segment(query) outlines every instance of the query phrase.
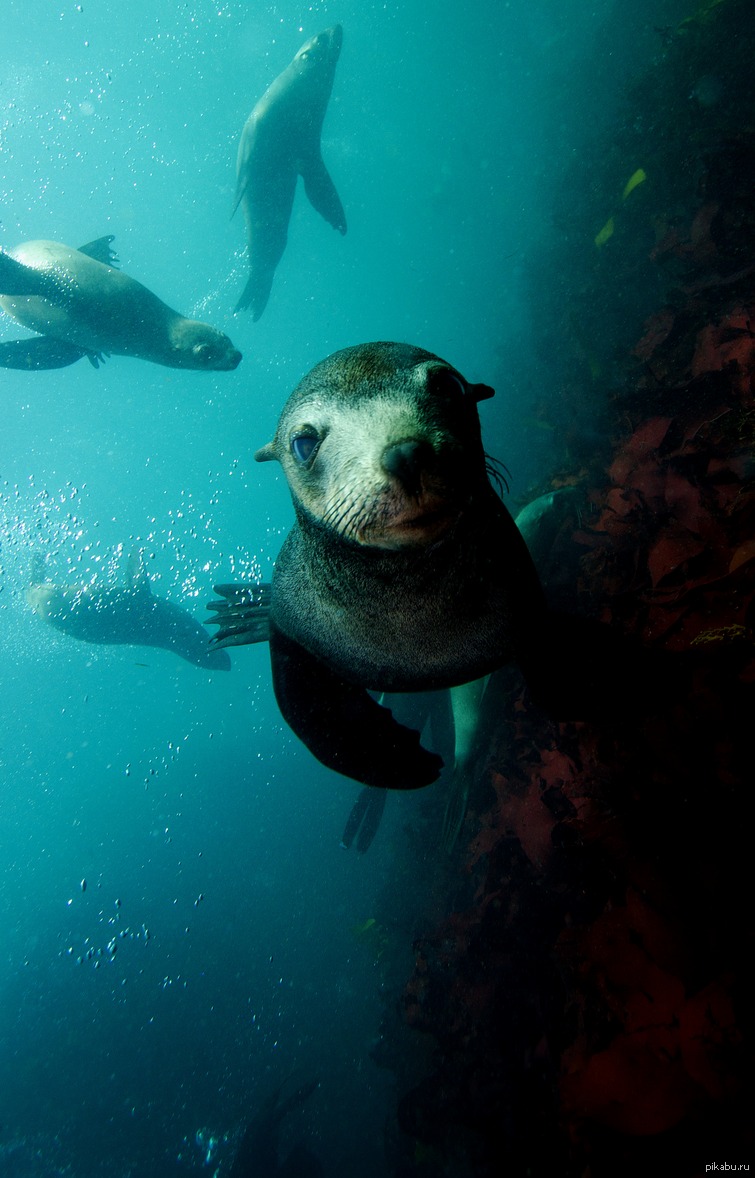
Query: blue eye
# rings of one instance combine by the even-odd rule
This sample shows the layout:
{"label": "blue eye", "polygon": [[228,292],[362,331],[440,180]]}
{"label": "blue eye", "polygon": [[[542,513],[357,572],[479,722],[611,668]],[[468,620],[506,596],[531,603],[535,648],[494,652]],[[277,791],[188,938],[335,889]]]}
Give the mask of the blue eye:
{"label": "blue eye", "polygon": [[302,464],[306,464],[312,457],[319,445],[320,439],[316,434],[310,433],[297,435],[292,438],[290,443],[291,451],[296,461]]}

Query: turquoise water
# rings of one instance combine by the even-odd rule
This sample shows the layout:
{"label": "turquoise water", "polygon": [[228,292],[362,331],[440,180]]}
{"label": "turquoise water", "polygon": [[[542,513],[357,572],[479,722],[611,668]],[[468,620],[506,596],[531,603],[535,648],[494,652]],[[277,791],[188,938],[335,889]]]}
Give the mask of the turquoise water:
{"label": "turquoise water", "polygon": [[[613,113],[626,77],[658,49],[657,27],[687,14],[681,4],[478,3],[214,3],[4,2],[0,65],[0,247],[42,237],[77,245],[112,232],[123,269],[177,309],[226,331],[245,357],[233,373],[193,374],[114,356],[97,371],[84,360],[65,370],[31,373],[0,370],[0,639],[6,713],[0,747],[0,1172],[11,1175],[156,1176],[200,1170],[227,1174],[241,1127],[277,1083],[320,1077],[320,1087],[285,1130],[306,1137],[328,1173],[374,1178],[391,1173],[383,1144],[396,1107],[392,1076],[370,1058],[386,1002],[383,967],[354,930],[372,917],[406,852],[405,835],[427,798],[392,796],[378,838],[366,858],[339,850],[340,834],[358,787],[323,770],[284,728],[275,709],[265,648],[234,650],[230,674],[202,671],[161,650],[83,645],[48,628],[27,607],[24,594],[32,556],[42,554],[55,581],[116,583],[131,550],[143,549],[156,592],[202,616],[214,583],[269,572],[292,513],[281,473],[252,462],[253,451],[271,437],[281,405],[300,376],[330,351],[371,339],[404,339],[442,355],[472,380],[496,385],[497,397],[481,407],[486,446],[509,466],[514,500],[547,475],[550,438],[527,424],[530,401],[553,374],[535,355],[542,292],[564,277],[532,270],[535,247],[552,237],[562,172]],[[297,194],[287,248],[262,320],[231,313],[246,279],[244,222],[231,216],[237,140],[249,110],[305,39],[338,21],[345,40],[324,129],[322,150],[346,210],[349,231],[342,239]],[[411,892],[392,897],[391,954],[407,968],[419,902]],[[2,316],[0,342],[24,334]]]}

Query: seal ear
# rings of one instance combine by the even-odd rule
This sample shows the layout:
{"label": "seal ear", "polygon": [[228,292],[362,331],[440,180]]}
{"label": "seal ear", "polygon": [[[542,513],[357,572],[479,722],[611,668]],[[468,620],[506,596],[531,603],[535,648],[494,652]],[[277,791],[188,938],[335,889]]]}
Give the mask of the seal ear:
{"label": "seal ear", "polygon": [[477,403],[483,400],[491,398],[495,395],[495,390],[491,387],[481,383],[477,384],[470,384],[467,386],[470,393]]}
{"label": "seal ear", "polygon": [[270,442],[256,451],[254,455],[255,461],[259,462],[274,461],[278,459],[274,448],[274,442]]}

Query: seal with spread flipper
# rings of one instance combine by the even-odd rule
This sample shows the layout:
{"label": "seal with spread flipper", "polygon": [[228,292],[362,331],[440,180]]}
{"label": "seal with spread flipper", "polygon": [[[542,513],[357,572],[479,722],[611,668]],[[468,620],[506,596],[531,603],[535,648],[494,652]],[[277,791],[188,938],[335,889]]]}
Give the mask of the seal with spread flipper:
{"label": "seal with spread flipper", "polygon": [[423,349],[399,343],[379,342],[346,348],[320,363],[301,381],[283,409],[273,441],[256,452],[257,461],[280,461],[289,484],[297,519],[276,562],[270,597],[243,586],[217,586],[225,602],[216,607],[219,645],[236,645],[261,639],[260,625],[269,629],[274,688],[283,717],[315,755],[332,768],[366,784],[395,788],[421,787],[438,777],[442,761],[420,745],[418,733],[401,725],[368,692],[422,691],[452,687],[480,678],[537,645],[544,605],[537,575],[521,535],[493,487],[481,437],[477,404],[494,393],[487,385],[470,383],[448,363]]}
{"label": "seal with spread flipper", "polygon": [[229,338],[212,326],[176,313],[143,285],[116,268],[116,257],[110,248],[112,234],[75,249],[56,242],[42,240],[27,242],[0,256],[0,308],[23,326],[41,334],[37,338],[0,343],[0,367],[31,370],[43,370],[66,367],[86,355],[96,368],[106,354],[131,356],[174,368],[204,371],[228,371],[236,368],[242,357]]}

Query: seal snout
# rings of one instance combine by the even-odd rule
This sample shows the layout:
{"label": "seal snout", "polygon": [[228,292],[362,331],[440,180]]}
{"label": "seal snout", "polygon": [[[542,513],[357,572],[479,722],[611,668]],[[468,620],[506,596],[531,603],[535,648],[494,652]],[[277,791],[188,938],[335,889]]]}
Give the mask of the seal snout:
{"label": "seal snout", "polygon": [[418,497],[422,491],[422,476],[433,466],[434,452],[430,443],[423,440],[412,439],[388,445],[382,453],[381,464],[386,473],[396,478],[406,493],[413,497]]}
{"label": "seal snout", "polygon": [[226,354],[225,361],[222,366],[222,370],[227,371],[231,371],[237,368],[243,357],[240,351],[232,345]]}
{"label": "seal snout", "polygon": [[440,537],[450,526],[457,512],[448,479],[444,476],[438,453],[430,440],[415,437],[388,444],[381,453],[379,463],[383,474],[388,476],[389,484],[382,489],[376,503],[380,505],[380,510],[368,527],[364,528],[363,541],[382,547],[403,547],[429,544]]}

